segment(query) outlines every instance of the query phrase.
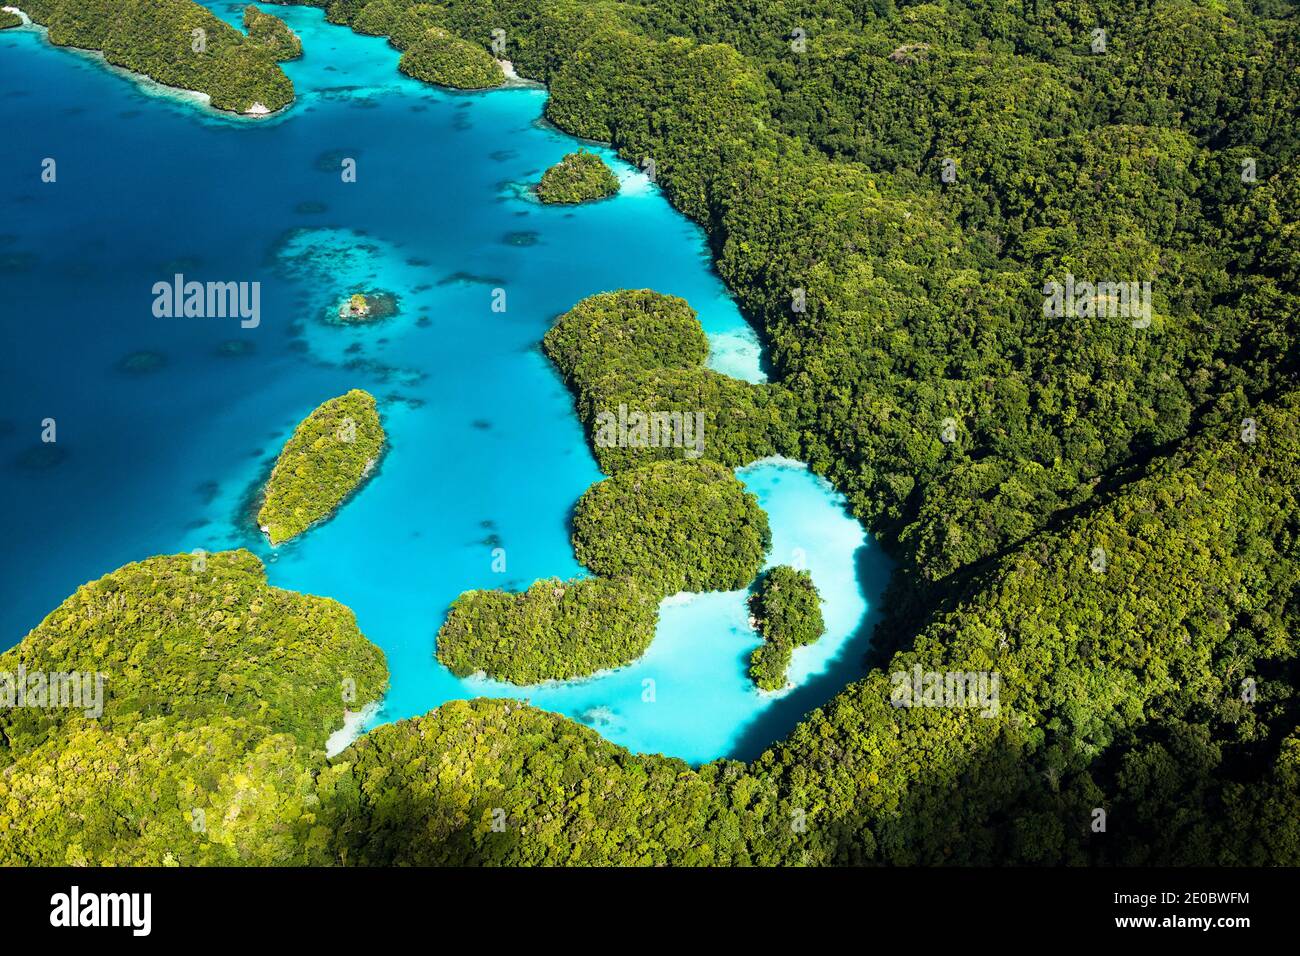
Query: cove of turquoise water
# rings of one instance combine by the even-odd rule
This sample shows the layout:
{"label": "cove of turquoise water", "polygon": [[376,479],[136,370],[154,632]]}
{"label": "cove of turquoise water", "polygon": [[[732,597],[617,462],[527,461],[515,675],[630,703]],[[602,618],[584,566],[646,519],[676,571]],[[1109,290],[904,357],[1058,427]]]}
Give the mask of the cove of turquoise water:
{"label": "cove of turquoise water", "polygon": [[[435,634],[454,596],[469,588],[524,587],[537,577],[580,575],[568,538],[568,518],[579,495],[599,478],[568,394],[537,345],[555,317],[587,294],[646,286],[690,300],[711,340],[713,368],[754,381],[762,378],[757,340],[712,269],[703,232],[676,212],[641,174],[599,146],[624,183],[618,198],[574,209],[542,207],[526,188],[577,142],[541,121],[545,91],[527,86],[471,95],[435,90],[401,76],[388,43],[326,24],[316,8],[275,8],[303,38],[307,56],[287,65],[299,99],[285,114],[260,122],[223,117],[113,71],[89,55],[52,48],[35,29],[0,32],[0,279],[6,347],[0,351],[0,583],[0,646],[9,647],[80,584],[149,554],[244,546],[264,557],[272,584],[340,599],[388,657],[392,689],[367,726],[420,714],[450,699],[486,695],[515,696],[587,723],[618,744],[700,762],[723,756],[751,758],[858,675],[889,564],[831,488],[796,462],[763,462],[738,473],[769,513],[775,537],[769,563],[806,563],[824,596],[828,634],[795,654],[791,691],[760,695],[744,675],[748,655],[759,639],[748,626],[744,592],[674,597],[665,602],[655,643],[638,663],[581,681],[524,688],[453,678],[434,658]],[[377,475],[334,518],[287,546],[271,550],[246,521],[248,498],[294,425],[317,404],[354,386],[378,397],[391,444]],[[236,319],[159,319],[152,314],[152,286],[180,271],[189,279],[261,282],[261,322],[245,330]],[[403,312],[377,328],[344,331],[322,320],[356,284],[396,291]],[[243,4],[213,3],[217,14],[236,24]],[[356,159],[356,183],[341,181],[344,157]],[[57,443],[39,441],[45,419],[56,421]],[[46,158],[56,161],[56,182],[40,181]],[[496,547],[505,548],[506,573],[492,570]],[[494,289],[505,289],[506,311],[492,311]]]}

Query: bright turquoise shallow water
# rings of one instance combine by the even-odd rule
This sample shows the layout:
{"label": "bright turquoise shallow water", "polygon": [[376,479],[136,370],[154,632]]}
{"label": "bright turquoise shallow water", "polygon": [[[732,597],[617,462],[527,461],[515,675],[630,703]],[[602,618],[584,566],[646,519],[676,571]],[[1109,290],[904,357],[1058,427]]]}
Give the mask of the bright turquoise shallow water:
{"label": "bright turquoise shallow water", "polygon": [[[702,761],[722,756],[752,757],[857,675],[889,564],[830,487],[795,462],[765,462],[738,473],[769,513],[774,535],[771,563],[806,563],[824,596],[828,635],[794,657],[794,690],[775,696],[756,693],[744,672],[757,637],[748,626],[744,592],[676,597],[666,602],[655,642],[643,659],[624,669],[579,682],[523,688],[454,678],[434,661],[434,637],[451,600],[466,588],[523,587],[538,577],[581,574],[569,544],[567,522],[578,495],[599,478],[565,389],[537,346],[555,316],[589,293],[647,286],[690,300],[710,337],[715,369],[760,379],[757,341],[713,271],[702,234],[632,168],[613,159],[625,186],[619,198],[576,209],[542,208],[524,190],[576,143],[540,120],[545,92],[526,88],[467,95],[432,90],[396,73],[397,54],[383,41],[327,25],[318,9],[276,8],[304,39],[308,57],[287,65],[300,99],[285,115],[262,122],[229,120],[144,89],[87,56],[50,48],[35,31],[0,32],[0,282],[6,299],[0,418],[1,636],[9,647],[80,583],[150,554],[244,546],[263,556],[274,585],[335,597],[356,611],[361,628],[388,656],[393,688],[370,724],[421,714],[450,698],[511,695],[586,722],[620,745]],[[320,402],[355,386],[379,396],[391,446],[378,475],[331,521],[275,551],[243,522],[244,502],[295,423]],[[235,319],[157,319],[152,314],[152,285],[180,270],[189,279],[262,282],[261,326],[243,330]],[[397,291],[404,313],[377,329],[339,331],[319,319],[355,281]],[[152,369],[123,369],[121,360],[140,351],[154,356]],[[343,155],[357,159],[357,182],[344,184],[338,174]],[[57,420],[58,444],[40,445],[41,421]],[[58,183],[40,183],[45,157],[57,160]],[[242,5],[214,4],[211,9],[235,23]],[[506,289],[507,311],[492,312],[492,289]],[[507,572],[493,573],[492,550],[505,548]]]}

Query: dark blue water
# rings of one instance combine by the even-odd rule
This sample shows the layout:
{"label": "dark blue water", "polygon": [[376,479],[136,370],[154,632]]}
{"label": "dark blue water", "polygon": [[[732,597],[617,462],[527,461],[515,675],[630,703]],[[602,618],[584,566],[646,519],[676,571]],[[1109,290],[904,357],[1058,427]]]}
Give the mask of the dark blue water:
{"label": "dark blue water", "polygon": [[[577,142],[542,123],[543,90],[520,87],[473,95],[437,91],[401,76],[388,43],[326,24],[318,9],[276,8],[305,41],[306,58],[287,65],[300,99],[281,116],[259,121],[223,118],[177,96],[153,91],[88,55],[51,48],[35,29],[0,32],[0,268],[6,346],[0,353],[0,508],[3,647],[14,643],[79,584],[151,554],[243,546],[264,556],[272,584],[336,598],[355,610],[362,630],[388,654],[393,689],[371,723],[423,713],[446,699],[508,693],[585,721],[621,744],[695,759],[754,754],[854,676],[889,566],[831,489],[795,463],[766,463],[740,473],[769,511],[775,534],[772,562],[806,562],[827,599],[828,637],[796,656],[787,695],[759,695],[745,678],[744,663],[758,639],[747,625],[743,593],[669,599],[652,650],[632,667],[581,682],[524,689],[455,679],[434,661],[434,638],[450,601],[466,588],[525,586],[537,577],[579,574],[566,533],[572,503],[599,476],[564,388],[537,346],[556,316],[586,295],[609,289],[650,287],[689,299],[710,336],[715,369],[759,379],[757,342],[711,268],[702,234],[634,170],[609,156],[625,186],[616,199],[574,209],[541,207],[526,188]],[[391,447],[377,476],[332,520],[285,547],[270,549],[247,521],[248,500],[292,427],[319,402],[357,386],[379,397]],[[242,329],[237,318],[155,318],[152,285],[178,272],[190,280],[260,282],[260,325]],[[340,329],[324,319],[357,284],[398,293],[402,314],[370,329]],[[213,4],[214,11],[236,23],[243,5]],[[356,183],[340,176],[343,158],[356,160]],[[57,442],[40,441],[46,419],[56,422]],[[56,162],[56,182],[40,180],[46,158]],[[497,547],[506,553],[505,573],[492,570]]]}

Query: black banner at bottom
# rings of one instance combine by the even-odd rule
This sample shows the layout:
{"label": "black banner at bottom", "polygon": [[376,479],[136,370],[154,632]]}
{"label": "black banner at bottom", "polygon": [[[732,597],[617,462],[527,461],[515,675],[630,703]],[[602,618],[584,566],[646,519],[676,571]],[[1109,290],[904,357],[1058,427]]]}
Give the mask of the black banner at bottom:
{"label": "black banner at bottom", "polygon": [[0,913],[11,941],[42,935],[113,938],[128,945],[150,941],[213,943],[279,940],[336,944],[430,937],[440,921],[453,921],[464,932],[480,926],[507,938],[527,939],[537,933],[641,932],[653,925],[714,928],[722,939],[772,932],[841,933],[855,925],[872,934],[940,934],[946,947],[964,941],[974,945],[1044,932],[1065,943],[1103,938],[1184,941],[1195,935],[1219,944],[1289,938],[1293,933],[1298,871],[1217,869],[968,869],[688,870],[524,869],[515,870],[315,869],[12,869],[0,870]]}

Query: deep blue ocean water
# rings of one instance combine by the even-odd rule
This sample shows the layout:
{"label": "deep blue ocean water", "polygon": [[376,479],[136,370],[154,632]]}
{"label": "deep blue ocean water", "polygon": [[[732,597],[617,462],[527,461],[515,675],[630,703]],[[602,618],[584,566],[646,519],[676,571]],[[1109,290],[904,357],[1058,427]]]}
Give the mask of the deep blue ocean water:
{"label": "deep blue ocean water", "polygon": [[[775,537],[770,563],[806,564],[824,595],[828,634],[796,654],[786,694],[760,695],[745,676],[746,659],[760,640],[748,626],[744,592],[669,598],[651,651],[630,667],[573,683],[520,688],[452,677],[434,658],[434,638],[451,600],[467,588],[525,587],[537,577],[580,575],[568,538],[568,518],[579,495],[599,477],[566,390],[537,345],[555,317],[587,294],[645,286],[690,300],[710,337],[714,368],[754,380],[762,377],[756,338],[713,271],[702,232],[675,211],[640,173],[601,149],[624,181],[619,197],[579,208],[545,208],[530,199],[526,187],[578,142],[543,122],[544,90],[524,87],[473,95],[439,91],[401,76],[387,41],[326,24],[316,8],[275,8],[304,39],[305,59],[285,65],[299,98],[283,115],[263,120],[230,119],[110,69],[90,55],[52,48],[35,29],[0,32],[0,286],[4,295],[0,422],[0,647],[10,647],[80,584],[150,554],[244,546],[264,557],[272,584],[340,599],[388,657],[392,690],[367,725],[423,713],[451,698],[507,694],[582,720],[621,745],[703,761],[722,756],[752,757],[861,672],[860,664],[890,565],[831,488],[796,462],[763,462],[738,473],[769,513]],[[390,446],[377,475],[333,519],[286,546],[272,550],[247,520],[249,498],[295,424],[320,402],[357,386],[379,397]],[[152,287],[179,272],[193,280],[261,282],[261,322],[243,329],[236,318],[155,318]],[[340,329],[324,319],[356,284],[397,292],[403,312],[372,329]],[[212,3],[213,11],[237,24],[243,4]],[[45,419],[56,421],[57,442],[40,442]],[[340,176],[344,157],[356,161],[355,183]],[[45,159],[55,160],[56,182],[40,180]],[[496,547],[505,550],[506,573],[492,570]],[[505,289],[506,311],[492,311],[495,289]]]}

